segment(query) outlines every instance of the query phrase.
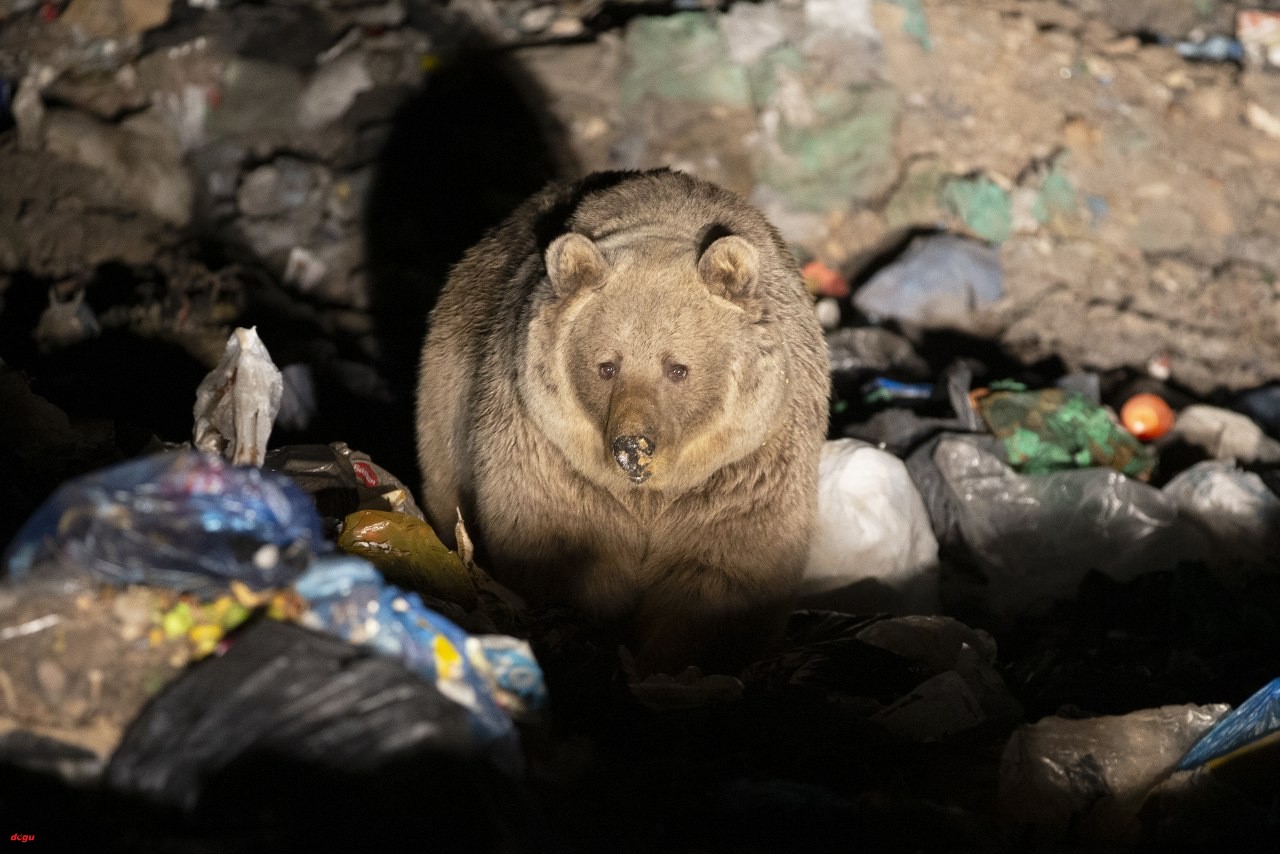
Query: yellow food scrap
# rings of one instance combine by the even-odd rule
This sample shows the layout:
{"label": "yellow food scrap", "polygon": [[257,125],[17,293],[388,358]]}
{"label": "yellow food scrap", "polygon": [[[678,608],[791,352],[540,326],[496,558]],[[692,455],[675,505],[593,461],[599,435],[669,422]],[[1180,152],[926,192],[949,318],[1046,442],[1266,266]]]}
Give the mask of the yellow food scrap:
{"label": "yellow food scrap", "polygon": [[173,608],[163,614],[161,624],[165,637],[172,639],[184,636],[195,622],[189,603],[180,600]]}
{"label": "yellow food scrap", "polygon": [[243,622],[250,615],[251,611],[239,602],[229,596],[224,595],[215,600],[210,607],[212,618],[221,628],[228,631]]}
{"label": "yellow food scrap", "polygon": [[229,585],[232,594],[237,602],[247,609],[252,610],[264,604],[270,600],[275,590],[266,590],[260,593],[255,592],[240,580],[236,579],[231,581]]}
{"label": "yellow food scrap", "polygon": [[461,677],[462,657],[458,649],[442,635],[436,635],[432,641],[434,657],[438,675],[440,679],[451,680]]}
{"label": "yellow food scrap", "polygon": [[345,552],[363,557],[375,565],[390,582],[406,589],[452,601],[468,609],[476,604],[476,589],[471,576],[459,556],[445,547],[428,524],[407,514],[390,511],[360,510],[345,517],[337,546]]}
{"label": "yellow food scrap", "polygon": [[194,656],[198,658],[206,656],[213,652],[224,635],[223,628],[216,624],[204,623],[190,627],[188,634],[188,639],[192,646]]}
{"label": "yellow food scrap", "polygon": [[307,604],[296,591],[288,590],[281,590],[275,592],[269,601],[267,607],[267,616],[272,619],[282,621],[297,621],[307,609]]}

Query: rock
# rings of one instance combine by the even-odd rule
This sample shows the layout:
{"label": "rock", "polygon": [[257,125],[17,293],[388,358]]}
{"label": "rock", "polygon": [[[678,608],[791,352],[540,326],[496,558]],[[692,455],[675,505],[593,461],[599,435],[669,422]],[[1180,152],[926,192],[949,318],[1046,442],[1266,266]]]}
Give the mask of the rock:
{"label": "rock", "polygon": [[1086,8],[1093,7],[1102,20],[1119,32],[1138,34],[1157,34],[1175,39],[1187,38],[1195,31],[1223,34],[1233,34],[1232,5],[1218,0],[1128,0],[1122,3],[1106,2],[1096,3],[1096,0],[1069,0],[1069,5]]}
{"label": "rock", "polygon": [[973,234],[989,242],[998,243],[1008,238],[1013,229],[1013,210],[1010,195],[998,184],[986,177],[948,179],[942,189],[941,200],[945,207],[955,214]]}
{"label": "rock", "polygon": [[0,185],[6,189],[0,195],[0,269],[26,269],[38,276],[57,278],[78,276],[102,263],[146,264],[153,259],[163,227],[157,219],[136,208],[121,205],[120,193],[105,173],[31,152],[20,152],[12,141],[8,146],[0,145]]}
{"label": "rock", "polygon": [[68,685],[67,673],[53,659],[43,659],[36,664],[37,683],[45,701],[51,709],[57,709],[63,705]]}
{"label": "rock", "polygon": [[623,106],[634,106],[645,98],[713,104],[729,108],[745,108],[751,106],[751,92],[745,69],[730,60],[727,47],[712,19],[703,13],[686,12],[666,17],[638,17],[628,26],[624,41],[629,61],[629,67],[620,83]]}
{"label": "rock", "polygon": [[233,136],[239,137],[287,139],[295,132],[299,100],[303,91],[303,75],[289,67],[264,61],[232,57],[227,60],[220,81],[220,98],[217,108],[210,111],[207,125],[210,136],[215,140]]}
{"label": "rock", "polygon": [[11,111],[18,131],[18,143],[20,148],[26,151],[37,151],[43,146],[44,122],[46,111],[42,96],[42,90],[56,78],[56,69],[49,65],[34,64],[22,79],[13,98]]}
{"label": "rock", "polygon": [[80,29],[88,36],[98,38],[114,38],[137,35],[164,24],[169,18],[173,0],[71,0],[59,19],[61,23]]}
{"label": "rock", "polygon": [[48,152],[63,159],[101,171],[117,188],[122,197],[174,226],[184,226],[190,221],[193,192],[190,179],[182,163],[180,142],[168,126],[151,113],[135,116],[118,125],[106,124],[79,113],[66,110],[51,110],[46,118],[45,145]]}
{"label": "rock", "polygon": [[96,336],[100,331],[100,327],[91,307],[84,302],[84,291],[80,290],[70,300],[62,301],[51,288],[49,305],[38,320],[33,336],[42,351],[64,348]]}
{"label": "rock", "polygon": [[140,110],[147,105],[147,96],[140,86],[137,72],[133,65],[124,65],[113,72],[95,71],[81,74],[73,72],[65,73],[52,83],[45,92],[51,100],[72,105],[92,113],[99,118],[107,120],[116,119],[124,113]]}
{"label": "rock", "polygon": [[1199,242],[1202,226],[1190,212],[1168,199],[1151,201],[1142,208],[1139,219],[1132,231],[1132,243],[1143,251],[1152,254],[1173,253]]}
{"label": "rock", "polygon": [[311,78],[301,96],[298,105],[298,125],[305,130],[314,130],[340,118],[352,104],[358,95],[374,86],[374,81],[366,65],[366,58],[362,51],[352,51],[322,66]]}
{"label": "rock", "polygon": [[251,171],[245,176],[237,194],[237,203],[242,216],[236,223],[239,234],[256,254],[281,272],[292,266],[287,259],[302,248],[314,253],[329,199],[332,177],[324,166],[291,157],[280,157]]}
{"label": "rock", "polygon": [[244,175],[236,200],[243,215],[254,218],[272,217],[288,214],[290,218],[301,221],[299,230],[304,233],[311,230],[302,224],[310,223],[313,227],[320,215],[320,208],[330,183],[328,172],[322,166],[289,157],[281,157]]}
{"label": "rock", "polygon": [[769,51],[793,39],[798,29],[793,16],[788,14],[779,4],[764,3],[760,4],[733,4],[719,20],[719,26],[724,38],[730,59],[734,62],[748,67],[763,58]]}
{"label": "rock", "polygon": [[942,163],[932,159],[923,159],[907,165],[899,182],[885,206],[885,222],[892,229],[917,228],[937,228],[946,220],[948,213],[943,207],[941,202],[942,192],[948,181],[948,176]]}
{"label": "rock", "polygon": [[1217,459],[1234,459],[1244,463],[1280,463],[1280,442],[1265,435],[1260,427],[1246,415],[1209,405],[1196,404],[1180,410],[1173,430],[1174,434],[1193,444],[1200,446]]}
{"label": "rock", "polygon": [[[822,108],[809,115],[782,109],[784,86],[779,86],[762,119],[762,132],[757,143],[756,178],[802,210],[824,211],[874,199],[892,187],[894,171],[894,132],[899,100],[891,88],[875,84],[824,92],[821,100]],[[814,92],[806,89],[802,79],[790,72],[780,71],[782,78],[792,80],[793,100],[812,100]]]}
{"label": "rock", "polygon": [[845,38],[864,38],[877,41],[878,34],[871,15],[871,0],[805,0],[803,5],[805,21],[810,30],[815,32],[822,31],[833,33]]}

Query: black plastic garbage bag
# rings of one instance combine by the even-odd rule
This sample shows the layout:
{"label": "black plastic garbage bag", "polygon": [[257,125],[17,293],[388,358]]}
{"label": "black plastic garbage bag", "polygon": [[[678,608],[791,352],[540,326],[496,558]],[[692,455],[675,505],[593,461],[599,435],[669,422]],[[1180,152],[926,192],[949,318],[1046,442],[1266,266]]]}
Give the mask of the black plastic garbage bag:
{"label": "black plastic garbage bag", "polygon": [[241,837],[251,830],[296,850],[309,841],[326,850],[338,841],[358,843],[360,850],[385,850],[378,844],[414,840],[433,850],[522,850],[528,840],[528,808],[519,785],[500,773],[474,745],[468,711],[396,661],[293,625],[263,619],[235,635],[229,651],[193,667],[150,703],[131,726],[109,764],[105,783],[112,793],[162,808],[175,808],[188,819],[187,833]]}

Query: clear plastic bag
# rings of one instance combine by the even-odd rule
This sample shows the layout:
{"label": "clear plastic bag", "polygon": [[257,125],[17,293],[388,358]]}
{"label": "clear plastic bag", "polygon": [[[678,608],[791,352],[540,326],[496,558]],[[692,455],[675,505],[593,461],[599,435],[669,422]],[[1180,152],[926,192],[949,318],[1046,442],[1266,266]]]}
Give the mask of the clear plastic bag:
{"label": "clear plastic bag", "polygon": [[1015,613],[1071,597],[1087,572],[1094,568],[1117,580],[1127,580],[1144,572],[1173,568],[1179,561],[1205,557],[1208,548],[1200,531],[1180,517],[1176,503],[1161,491],[1108,468],[1086,468],[1041,475],[1019,475],[994,454],[965,439],[945,436],[938,443],[932,456],[946,488],[947,498],[961,537],[976,566],[987,576],[985,607],[996,613]]}
{"label": "clear plastic bag", "polygon": [[999,775],[1000,811],[1014,824],[1032,829],[1032,835],[1041,841],[1100,842],[1132,841],[1138,830],[1134,821],[1149,791],[1170,773],[1185,750],[1227,713],[1227,705],[1184,705],[1141,710],[1126,715],[1073,719],[1050,717],[1018,729],[1004,748]]}

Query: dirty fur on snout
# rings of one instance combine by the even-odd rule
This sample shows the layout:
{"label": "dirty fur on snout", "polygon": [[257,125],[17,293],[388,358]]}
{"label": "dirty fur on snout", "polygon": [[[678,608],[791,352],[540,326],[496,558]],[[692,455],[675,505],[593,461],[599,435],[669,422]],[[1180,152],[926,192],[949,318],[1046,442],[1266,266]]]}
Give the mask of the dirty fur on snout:
{"label": "dirty fur on snout", "polygon": [[567,603],[626,629],[641,669],[674,671],[690,663],[724,671],[741,667],[780,634],[803,565],[816,509],[818,457],[825,434],[829,385],[825,346],[794,262],[775,230],[747,203],[723,189],[674,171],[596,174],[577,184],[553,185],[529,201],[473,248],[453,271],[432,316],[421,364],[417,425],[425,504],[432,525],[448,540],[457,511],[476,534],[483,559],[498,578],[532,599]]}

